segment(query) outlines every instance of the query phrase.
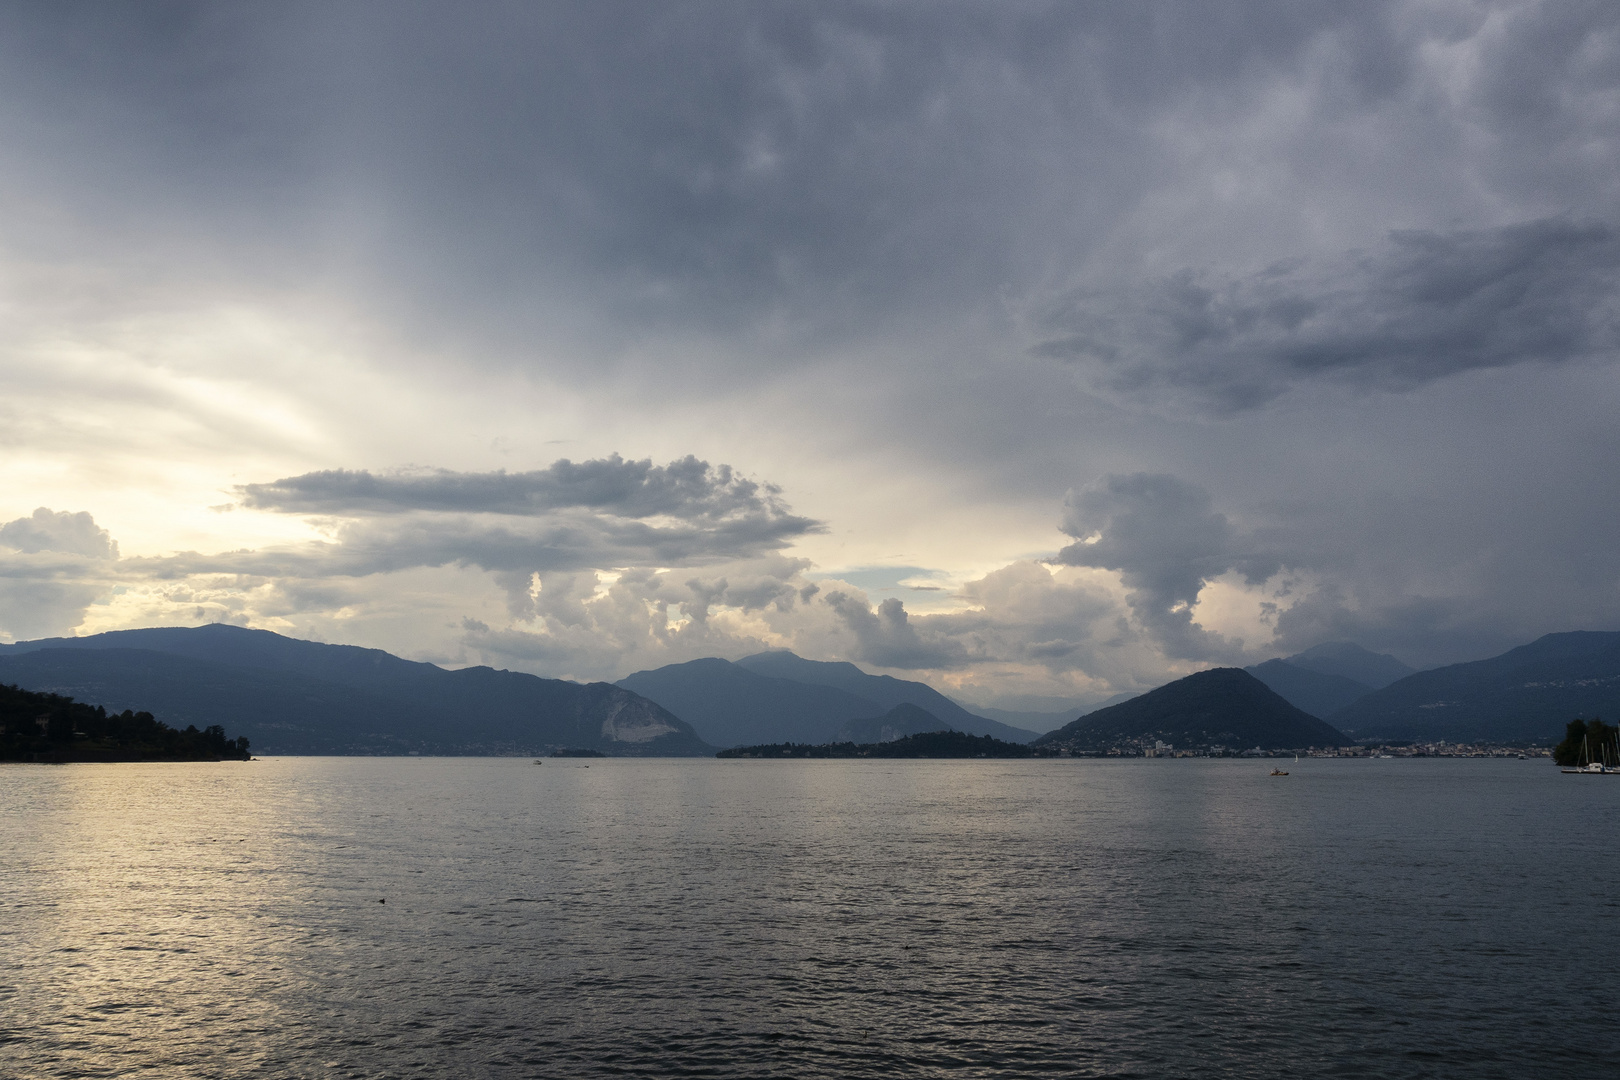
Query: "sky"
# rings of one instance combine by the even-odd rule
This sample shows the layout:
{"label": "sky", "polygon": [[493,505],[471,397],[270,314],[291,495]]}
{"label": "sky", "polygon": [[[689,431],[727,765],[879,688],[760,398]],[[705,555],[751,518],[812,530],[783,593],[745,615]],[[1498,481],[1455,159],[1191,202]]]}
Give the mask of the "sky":
{"label": "sky", "polygon": [[223,621],[433,661],[595,681],[679,661],[781,648],[925,681],[970,704],[1065,709],[1185,675],[1346,639],[1421,667],[1477,659],[1559,630],[1620,628],[1620,7],[1611,3],[937,3],[78,3],[0,3],[0,640]]}

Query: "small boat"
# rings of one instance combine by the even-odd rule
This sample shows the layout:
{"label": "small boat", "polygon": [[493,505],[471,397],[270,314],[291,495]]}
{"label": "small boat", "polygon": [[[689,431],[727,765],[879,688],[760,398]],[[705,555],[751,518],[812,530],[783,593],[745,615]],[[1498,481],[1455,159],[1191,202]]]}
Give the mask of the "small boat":
{"label": "small boat", "polygon": [[1274,768],[1269,775],[1274,776],[1288,776],[1289,773],[1279,768]]}

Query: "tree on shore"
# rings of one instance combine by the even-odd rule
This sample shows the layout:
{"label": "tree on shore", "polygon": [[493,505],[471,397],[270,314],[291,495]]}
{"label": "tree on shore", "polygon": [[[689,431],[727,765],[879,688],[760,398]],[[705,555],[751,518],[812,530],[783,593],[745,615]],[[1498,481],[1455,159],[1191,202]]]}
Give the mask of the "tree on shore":
{"label": "tree on shore", "polygon": [[1568,723],[1564,740],[1555,747],[1553,755],[1556,764],[1566,767],[1584,765],[1593,761],[1611,765],[1620,765],[1620,749],[1615,742],[1620,728],[1603,723],[1598,717],[1587,721],[1573,720]]}

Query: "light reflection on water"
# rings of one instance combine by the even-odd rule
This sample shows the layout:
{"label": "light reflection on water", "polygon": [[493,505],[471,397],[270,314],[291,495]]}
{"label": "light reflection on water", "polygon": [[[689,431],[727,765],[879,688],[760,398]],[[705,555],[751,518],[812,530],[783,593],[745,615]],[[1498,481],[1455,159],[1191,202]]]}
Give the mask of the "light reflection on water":
{"label": "light reflection on water", "polygon": [[1613,1023],[1568,1025],[1612,1010],[1620,893],[1620,782],[1562,776],[1544,763],[1511,761],[1301,762],[1287,779],[1265,776],[1270,764],[1238,761],[769,761],[284,758],[251,763],[0,767],[0,1073],[22,1076],[1199,1076],[1609,1076],[1620,1045]]}

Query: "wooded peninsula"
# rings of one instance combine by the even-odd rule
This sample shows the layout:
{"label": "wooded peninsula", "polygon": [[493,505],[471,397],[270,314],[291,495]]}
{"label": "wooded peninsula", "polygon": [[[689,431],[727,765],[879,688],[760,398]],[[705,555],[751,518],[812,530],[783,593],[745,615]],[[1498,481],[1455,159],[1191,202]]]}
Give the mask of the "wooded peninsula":
{"label": "wooded peninsula", "polygon": [[721,751],[715,756],[722,758],[1024,758],[1056,755],[1056,751],[1046,754],[1028,746],[1008,742],[989,736],[975,736],[955,731],[937,731],[910,735],[893,741],[868,744],[845,742],[817,745],[786,743],[733,748]]}
{"label": "wooded peninsula", "polygon": [[250,760],[247,738],[228,739],[222,726],[215,725],[199,730],[194,724],[181,731],[159,722],[149,712],[108,713],[104,707],[86,705],[66,696],[23,690],[16,686],[0,685],[0,761],[67,762],[187,761]]}

